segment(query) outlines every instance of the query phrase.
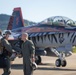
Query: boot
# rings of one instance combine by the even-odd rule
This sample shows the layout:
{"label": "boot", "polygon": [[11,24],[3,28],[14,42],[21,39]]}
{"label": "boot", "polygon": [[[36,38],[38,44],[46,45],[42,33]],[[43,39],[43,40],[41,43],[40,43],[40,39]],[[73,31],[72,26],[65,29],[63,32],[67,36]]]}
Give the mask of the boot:
{"label": "boot", "polygon": [[10,75],[11,72],[10,71],[8,72],[1,74],[3,75]]}

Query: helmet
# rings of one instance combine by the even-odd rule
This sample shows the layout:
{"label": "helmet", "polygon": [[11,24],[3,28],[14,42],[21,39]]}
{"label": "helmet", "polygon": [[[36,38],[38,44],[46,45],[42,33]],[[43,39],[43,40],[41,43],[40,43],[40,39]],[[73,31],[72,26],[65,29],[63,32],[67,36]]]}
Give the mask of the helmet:
{"label": "helmet", "polygon": [[37,69],[37,65],[34,61],[32,64],[32,69],[35,70]]}
{"label": "helmet", "polygon": [[10,34],[11,36],[11,32],[9,31],[4,31],[6,32],[2,35]]}

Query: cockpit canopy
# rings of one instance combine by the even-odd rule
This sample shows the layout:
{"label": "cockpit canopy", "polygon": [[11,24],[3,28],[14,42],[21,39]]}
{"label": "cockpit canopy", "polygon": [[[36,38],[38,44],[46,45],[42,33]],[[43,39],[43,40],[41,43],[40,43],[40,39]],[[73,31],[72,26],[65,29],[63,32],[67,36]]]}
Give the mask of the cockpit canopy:
{"label": "cockpit canopy", "polygon": [[69,27],[76,26],[76,22],[75,22],[72,20],[66,17],[60,16],[56,16],[48,18],[41,22],[41,24],[46,24],[51,25],[62,26]]}

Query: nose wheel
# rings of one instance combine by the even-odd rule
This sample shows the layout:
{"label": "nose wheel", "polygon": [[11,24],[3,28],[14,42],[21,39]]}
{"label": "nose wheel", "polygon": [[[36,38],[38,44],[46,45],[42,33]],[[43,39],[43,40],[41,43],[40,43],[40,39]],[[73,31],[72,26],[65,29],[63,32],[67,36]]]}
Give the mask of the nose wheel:
{"label": "nose wheel", "polygon": [[57,59],[55,63],[56,67],[61,67],[59,66],[65,67],[67,64],[66,60]]}
{"label": "nose wheel", "polygon": [[59,59],[57,59],[55,63],[56,67],[60,67],[61,65],[61,60]]}
{"label": "nose wheel", "polygon": [[61,65],[63,66],[61,67],[65,67],[67,64],[66,60],[63,60]]}

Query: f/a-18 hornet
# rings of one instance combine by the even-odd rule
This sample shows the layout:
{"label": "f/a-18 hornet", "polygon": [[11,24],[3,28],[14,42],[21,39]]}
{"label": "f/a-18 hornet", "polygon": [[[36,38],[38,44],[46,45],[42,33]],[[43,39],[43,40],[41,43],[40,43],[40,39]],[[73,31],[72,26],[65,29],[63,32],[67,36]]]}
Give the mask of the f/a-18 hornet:
{"label": "f/a-18 hornet", "polygon": [[18,40],[18,38],[20,38],[21,33],[26,32],[28,33],[29,37],[29,39],[33,41],[35,45],[36,51],[36,62],[38,65],[41,61],[41,57],[42,55],[53,56],[57,56],[58,58],[55,63],[56,66],[58,67],[63,66],[61,67],[65,67],[67,63],[65,57],[67,57],[71,55],[72,55],[72,47],[76,45],[76,29],[75,22],[72,20],[66,17],[60,16],[56,16],[49,18],[48,18],[44,20],[39,23],[33,25],[25,26],[24,27],[24,23],[22,15],[21,8],[14,8],[12,15],[10,18],[9,24],[8,25],[7,30],[11,30],[12,34],[10,38],[9,37],[9,41],[13,41],[11,43],[14,45],[20,46],[21,44]]}

